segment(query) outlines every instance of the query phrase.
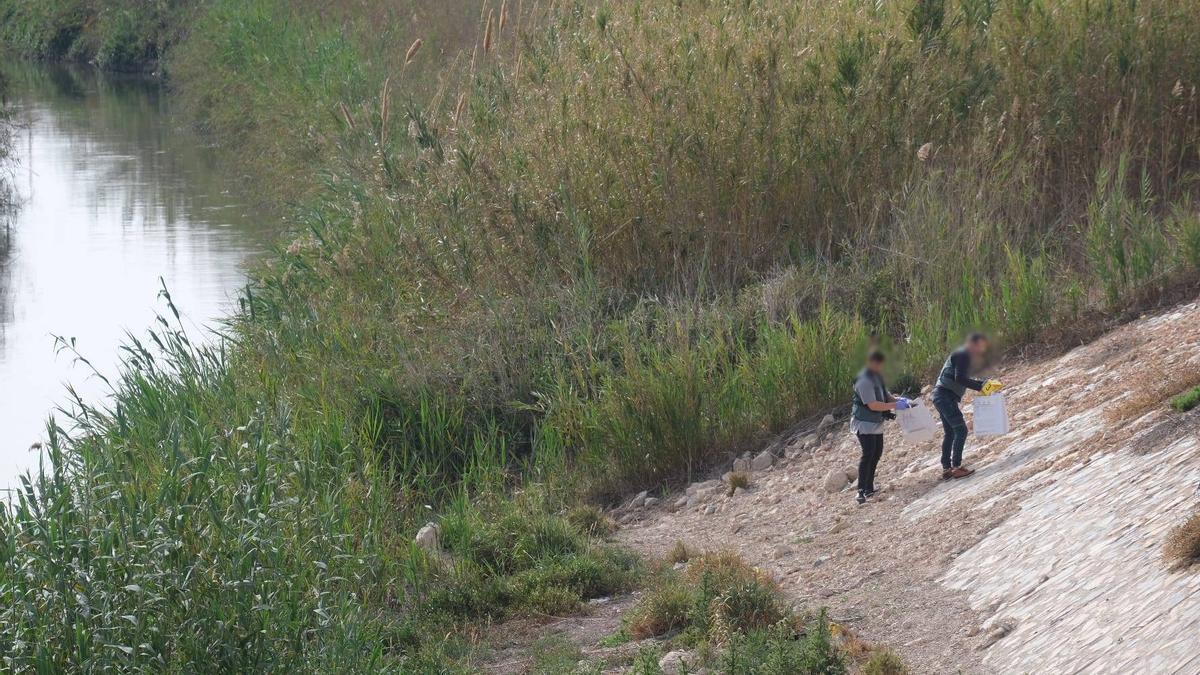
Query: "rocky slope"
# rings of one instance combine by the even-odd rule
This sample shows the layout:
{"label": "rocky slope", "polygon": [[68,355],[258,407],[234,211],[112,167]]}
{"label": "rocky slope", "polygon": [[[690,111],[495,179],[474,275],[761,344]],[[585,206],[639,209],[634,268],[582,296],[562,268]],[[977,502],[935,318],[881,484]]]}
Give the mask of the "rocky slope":
{"label": "rocky slope", "polygon": [[937,440],[918,445],[905,444],[896,428],[889,431],[879,472],[883,493],[865,506],[857,506],[844,475],[857,462],[858,446],[843,422],[827,423],[819,430],[794,434],[772,447],[772,455],[742,458],[738,468],[756,464],[750,487],[730,497],[715,482],[699,483],[652,506],[629,509],[618,539],[643,553],[660,556],[679,540],[701,550],[733,549],[772,572],[800,604],[831,607],[832,615],[868,639],[894,645],[917,673],[1113,672],[1200,673],[1200,566],[1171,571],[1160,555],[1166,532],[1200,504],[1200,413],[1181,415],[1165,406],[1168,395],[1200,380],[1200,303],[1193,302],[1160,315],[1136,321],[1058,358],[1008,363],[995,373],[1006,382],[1013,431],[1003,438],[969,440],[966,459],[979,472],[966,480],[941,481]]}

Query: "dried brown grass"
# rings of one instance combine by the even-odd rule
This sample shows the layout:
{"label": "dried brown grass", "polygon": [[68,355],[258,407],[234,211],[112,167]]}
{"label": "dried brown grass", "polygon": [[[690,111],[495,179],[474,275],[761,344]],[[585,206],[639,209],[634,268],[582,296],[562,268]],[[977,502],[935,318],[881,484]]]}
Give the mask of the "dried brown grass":
{"label": "dried brown grass", "polygon": [[1174,568],[1186,567],[1200,561],[1200,509],[1182,523],[1174,528],[1169,534],[1164,545],[1163,555],[1165,560]]}
{"label": "dried brown grass", "polygon": [[1171,398],[1200,385],[1200,371],[1184,368],[1164,370],[1157,369],[1147,369],[1140,372],[1129,384],[1130,389],[1135,392],[1123,405],[1109,409],[1105,415],[1108,422],[1116,424],[1135,419],[1157,408],[1167,409]]}

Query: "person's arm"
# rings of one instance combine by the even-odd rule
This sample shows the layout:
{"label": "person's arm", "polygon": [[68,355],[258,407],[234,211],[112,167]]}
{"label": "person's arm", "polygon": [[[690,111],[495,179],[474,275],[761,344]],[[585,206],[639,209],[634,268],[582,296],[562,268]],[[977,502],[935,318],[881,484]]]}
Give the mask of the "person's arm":
{"label": "person's arm", "polygon": [[983,381],[969,377],[970,356],[966,351],[955,353],[951,360],[954,381],[961,386],[977,391],[981,391],[984,385]]}
{"label": "person's arm", "polygon": [[858,394],[858,398],[863,400],[863,404],[869,410],[877,412],[886,412],[896,410],[895,402],[889,401],[882,401],[875,398],[875,383],[864,377],[854,384],[854,389]]}
{"label": "person's arm", "polygon": [[896,406],[895,402],[880,401],[876,399],[875,395],[874,384],[865,378],[861,378],[855,385],[856,391],[866,407],[870,410],[877,412],[883,412],[895,410]]}

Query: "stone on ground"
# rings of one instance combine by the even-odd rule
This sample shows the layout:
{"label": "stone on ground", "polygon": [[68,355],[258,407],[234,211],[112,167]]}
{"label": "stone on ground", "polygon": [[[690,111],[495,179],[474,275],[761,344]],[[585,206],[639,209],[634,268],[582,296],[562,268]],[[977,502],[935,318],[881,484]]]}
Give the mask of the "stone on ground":
{"label": "stone on ground", "polygon": [[837,469],[831,469],[826,476],[823,482],[823,489],[828,493],[834,493],[839,492],[845,488],[849,483],[843,470]]}
{"label": "stone on ground", "polygon": [[696,655],[689,651],[681,650],[676,650],[668,653],[661,658],[659,662],[659,667],[664,675],[681,675],[684,673],[694,673],[697,660]]}
{"label": "stone on ground", "polygon": [[418,547],[431,554],[436,554],[440,552],[440,526],[435,523],[429,522],[419,530],[414,540]]}
{"label": "stone on ground", "polygon": [[774,456],[769,450],[765,450],[756,456],[755,456],[751,463],[751,470],[755,472],[761,472],[766,470],[771,467],[775,460]]}

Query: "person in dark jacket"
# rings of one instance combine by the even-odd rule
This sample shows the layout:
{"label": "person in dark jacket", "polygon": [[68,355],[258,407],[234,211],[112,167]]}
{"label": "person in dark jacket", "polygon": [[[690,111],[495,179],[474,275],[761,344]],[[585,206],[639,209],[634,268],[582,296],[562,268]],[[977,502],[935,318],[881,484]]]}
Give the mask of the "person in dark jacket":
{"label": "person in dark jacket", "polygon": [[855,378],[850,428],[858,438],[862,451],[858,471],[858,490],[856,500],[859,504],[865,503],[876,491],[874,480],[877,467],[883,453],[883,422],[887,419],[896,417],[892,411],[908,409],[910,402],[907,398],[893,396],[887,389],[882,376],[882,370],[885,358],[881,351],[872,351],[868,356],[867,363]]}
{"label": "person in dark jacket", "polygon": [[987,337],[981,333],[971,333],[961,347],[952,352],[943,366],[932,395],[932,401],[939,414],[945,433],[942,445],[941,461],[944,479],[967,477],[975,471],[962,466],[962,458],[968,431],[966,422],[960,408],[961,399],[967,390],[982,391],[987,383],[971,376],[973,371],[983,360],[989,345]]}

